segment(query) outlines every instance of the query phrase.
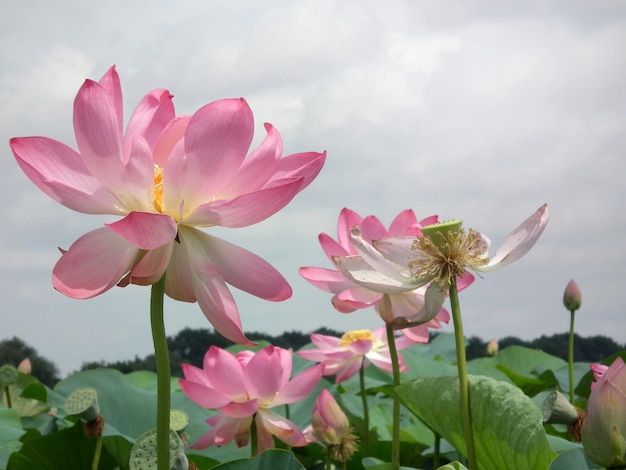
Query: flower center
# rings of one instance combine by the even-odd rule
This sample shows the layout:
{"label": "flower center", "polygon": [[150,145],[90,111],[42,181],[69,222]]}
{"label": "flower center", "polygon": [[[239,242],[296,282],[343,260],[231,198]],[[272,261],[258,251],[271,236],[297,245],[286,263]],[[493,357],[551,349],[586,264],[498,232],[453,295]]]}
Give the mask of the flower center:
{"label": "flower center", "polygon": [[445,287],[449,286],[453,277],[461,276],[466,273],[467,268],[472,268],[486,264],[488,260],[486,253],[487,248],[478,232],[471,229],[466,233],[460,226],[460,221],[452,221],[427,227],[421,229],[423,235],[413,242],[412,249],[418,253],[419,259],[410,262],[409,267],[413,276],[417,278],[423,278],[428,277]]}
{"label": "flower center", "polygon": [[154,208],[159,212],[162,213],[163,187],[163,169],[159,165],[155,164],[154,167],[154,178],[153,197],[152,199]]}
{"label": "flower center", "polygon": [[345,333],[341,338],[339,345],[343,347],[347,346],[357,341],[364,340],[368,340],[372,341],[373,339],[372,330],[354,330]]}

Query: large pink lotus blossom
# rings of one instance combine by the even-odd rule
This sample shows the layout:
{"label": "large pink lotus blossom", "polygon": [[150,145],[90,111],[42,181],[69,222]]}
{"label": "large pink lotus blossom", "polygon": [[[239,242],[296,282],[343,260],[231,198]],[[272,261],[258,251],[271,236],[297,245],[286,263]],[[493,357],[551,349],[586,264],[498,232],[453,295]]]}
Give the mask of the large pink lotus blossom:
{"label": "large pink lotus blossom", "polygon": [[[297,355],[308,360],[319,362],[324,365],[324,375],[329,376],[336,375],[335,383],[340,383],[355,375],[362,366],[367,367],[370,363],[387,372],[392,373],[392,366],[385,326],[372,330],[356,330],[345,333],[341,338],[313,333],[310,338],[312,343],[318,348],[296,351]],[[413,340],[405,336],[395,338],[397,351],[415,344]],[[401,355],[397,354],[401,371],[406,371],[406,366]]]}
{"label": "large pink lotus blossom", "polygon": [[[375,306],[377,312],[386,323],[393,323],[394,318],[409,318],[414,322],[419,322],[419,315],[423,308],[426,287],[417,286],[413,289],[390,289],[387,285],[371,283],[367,285],[355,281],[338,270],[312,267],[302,267],[299,271],[304,278],[315,287],[334,294],[332,301],[333,306],[342,313],[349,313],[359,309]],[[413,210],[406,210],[398,214],[387,230],[377,217],[371,215],[363,218],[350,209],[344,208],[339,215],[336,241],[323,232],[319,236],[319,241],[326,255],[333,264],[338,267],[337,260],[345,257],[360,258],[359,253],[351,241],[350,230],[358,226],[359,233],[368,244],[374,240],[392,237],[416,237],[421,236],[420,228],[437,222],[437,216],[431,216],[418,222]],[[402,331],[414,341],[428,342],[428,328],[439,328],[441,322],[449,322],[449,313],[443,308],[436,315],[420,325]],[[462,282],[463,286],[469,285],[474,279],[469,274]]]}
{"label": "large pink lotus blossom", "polygon": [[461,287],[459,280],[469,275],[468,269],[478,272],[486,272],[501,268],[523,257],[533,246],[545,228],[549,219],[548,205],[544,204],[511,233],[507,237],[491,259],[488,254],[491,241],[483,234],[471,229],[466,234],[461,227],[462,221],[458,219],[421,227],[422,236],[395,236],[371,241],[369,236],[365,236],[360,227],[352,227],[350,237],[359,255],[337,256],[333,259],[343,275],[361,287],[394,293],[410,292],[427,285],[424,308],[421,313],[422,322],[439,314],[452,280],[457,279],[459,291]]}
{"label": "large pink lotus blossom", "polygon": [[84,235],[65,250],[53,270],[53,286],[72,298],[84,299],[96,296],[116,285],[152,285],[167,271],[165,293],[173,299],[198,303],[208,319],[219,332],[235,342],[249,343],[243,333],[238,311],[226,283],[266,300],[280,301],[291,297],[291,288],[283,277],[267,262],[250,252],[197,229],[210,226],[243,227],[262,221],[282,208],[314,179],[324,164],[325,153],[300,153],[281,158],[282,142],[278,131],[270,124],[265,125],[267,135],[260,145],[246,157],[253,137],[254,124],[252,112],[244,99],[224,99],[207,104],[190,116],[175,116],[172,95],[164,89],[152,90],[140,101],[123,133],[122,91],[118,75],[113,66],[98,82],[86,80],[74,101],[74,128],[79,151],[53,139],[42,137],[12,138],[10,144],[18,163],[27,176],[48,196],[75,211],[90,214],[112,214],[123,218]]}
{"label": "large pink lotus blossom", "polygon": [[203,369],[188,365],[183,365],[184,379],[180,380],[181,390],[200,406],[210,409],[219,409],[221,413],[213,416],[206,421],[213,428],[191,446],[198,449],[214,446],[220,446],[233,441],[241,448],[249,443],[251,425],[256,424],[258,440],[258,452],[273,447],[272,434],[290,446],[303,446],[309,443],[306,435],[291,421],[273,412],[271,408],[303,400],[316,386],[322,376],[323,366],[319,364],[302,372],[290,380],[292,369],[292,354],[287,350],[272,346],[265,347],[257,352],[243,351],[235,355],[222,349],[212,346],[205,355]]}

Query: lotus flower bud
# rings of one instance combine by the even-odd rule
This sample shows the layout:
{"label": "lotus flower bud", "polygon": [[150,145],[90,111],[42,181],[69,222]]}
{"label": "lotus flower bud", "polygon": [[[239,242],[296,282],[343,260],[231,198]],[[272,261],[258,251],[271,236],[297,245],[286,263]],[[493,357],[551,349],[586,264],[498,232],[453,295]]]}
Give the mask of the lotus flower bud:
{"label": "lotus flower bud", "polygon": [[590,460],[608,468],[619,467],[626,465],[626,366],[619,356],[600,378],[593,388],[588,401],[585,417],[582,426],[582,440],[585,451]]}
{"label": "lotus flower bud", "polygon": [[498,353],[499,349],[499,345],[498,340],[494,338],[487,344],[486,351],[487,355],[491,357],[495,356]]}
{"label": "lotus flower bud", "polygon": [[315,402],[312,413],[312,421],[313,435],[323,444],[327,447],[333,459],[338,461],[345,462],[349,460],[356,449],[355,442],[357,438],[351,433],[352,429],[349,424],[348,419],[328,390],[323,389]]}
{"label": "lotus flower bud", "polygon": [[25,358],[25,359],[21,361],[17,368],[19,372],[24,373],[22,374],[30,375],[32,372],[32,367],[31,362],[29,358]]}
{"label": "lotus flower bud", "polygon": [[566,287],[563,298],[563,302],[566,309],[572,312],[580,309],[582,299],[582,295],[580,289],[574,280],[572,278]]}

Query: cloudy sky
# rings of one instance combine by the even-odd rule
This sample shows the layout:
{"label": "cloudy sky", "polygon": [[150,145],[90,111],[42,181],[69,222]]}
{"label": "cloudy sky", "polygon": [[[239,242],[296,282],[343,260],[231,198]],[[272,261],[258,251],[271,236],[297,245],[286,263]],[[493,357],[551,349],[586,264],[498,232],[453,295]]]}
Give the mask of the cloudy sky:
{"label": "cloudy sky", "polygon": [[[582,335],[605,334],[624,344],[625,267],[626,71],[626,3],[620,0],[578,0],[513,2],[460,0],[402,1],[347,0],[195,1],[172,2],[149,0],[95,2],[34,0],[4,4],[0,23],[0,134],[5,145],[0,162],[1,215],[4,229],[0,233],[0,340],[18,336],[68,374],[86,361],[129,359],[151,353],[147,287],[116,288],[88,302],[66,298],[51,287],[51,271],[62,247],[67,248],[77,237],[115,218],[88,216],[73,212],[47,198],[22,174],[7,144],[12,136],[44,135],[75,146],[72,124],[72,102],[85,78],[98,79],[114,63],[122,80],[126,117],[145,93],[154,88],[170,89],[179,114],[189,114],[213,99],[244,96],[256,114],[257,142],[263,137],[263,122],[272,122],[283,135],[285,153],[328,150],[328,162],[317,180],[280,213],[254,227],[211,231],[260,255],[277,267],[293,286],[294,297],[277,305],[235,292],[245,329],[277,334],[292,329],[308,332],[322,326],[343,330],[377,327],[382,323],[372,310],[345,315],[332,310],[329,296],[299,278],[298,266],[329,266],[316,238],[320,231],[335,235],[338,213],[345,206],[363,215],[374,214],[387,224],[401,211],[411,207],[419,217],[464,218],[465,225],[487,233],[496,246],[515,226],[547,201],[552,219],[538,244],[521,262],[486,275],[460,296],[466,333],[487,339],[512,335],[527,339],[567,331],[570,317],[562,305],[563,287],[574,277],[583,291],[583,306],[577,317],[577,332]],[[197,305],[166,302],[166,329],[171,336],[185,327],[210,327]]]}

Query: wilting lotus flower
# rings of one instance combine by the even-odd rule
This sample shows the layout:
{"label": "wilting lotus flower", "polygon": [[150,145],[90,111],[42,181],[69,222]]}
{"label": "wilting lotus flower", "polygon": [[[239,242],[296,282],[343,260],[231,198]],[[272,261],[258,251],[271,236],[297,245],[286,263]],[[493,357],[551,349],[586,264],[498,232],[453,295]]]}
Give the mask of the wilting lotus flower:
{"label": "wilting lotus flower", "polygon": [[[308,360],[319,362],[324,365],[324,375],[329,376],[336,375],[336,383],[340,383],[355,375],[362,366],[373,364],[382,370],[391,373],[392,367],[390,353],[386,335],[386,328],[382,327],[373,331],[369,330],[356,330],[345,333],[341,338],[318,334],[311,334],[311,342],[319,349],[311,349],[296,351],[297,355]],[[414,341],[405,336],[396,338],[396,349],[400,350],[412,345]],[[406,366],[400,353],[398,358],[401,371],[406,371]]]}
{"label": "wilting lotus flower", "polygon": [[266,300],[279,301],[291,297],[291,289],[285,279],[268,263],[250,252],[197,229],[210,226],[243,227],[262,221],[282,208],[314,179],[323,165],[326,153],[300,153],[281,158],[283,142],[275,128],[266,123],[267,135],[259,147],[246,157],[253,137],[254,122],[251,110],[243,99],[224,99],[205,105],[192,115],[176,117],[170,93],[162,89],[151,91],[140,101],[123,133],[122,93],[118,75],[113,66],[98,83],[87,79],[77,94],[74,105],[74,126],[79,152],[60,142],[44,137],[12,138],[10,144],[18,163],[27,176],[46,194],[70,209],[89,214],[112,214],[123,218],[84,235],[65,250],[53,270],[53,286],[72,298],[84,299],[96,296],[115,286],[155,284],[167,270],[165,293],[173,299],[197,303],[217,331],[235,342],[246,343],[236,305],[226,283]]}
{"label": "wilting lotus flower", "polygon": [[582,441],[587,456],[594,462],[609,468],[626,466],[626,366],[619,356],[602,375],[592,389],[587,405],[586,411],[582,426]]}
{"label": "wilting lotus flower", "polygon": [[312,426],[313,434],[318,441],[327,447],[332,459],[337,461],[344,462],[348,461],[357,448],[356,443],[357,437],[352,434],[352,429],[346,416],[337,403],[331,393],[327,390],[323,389],[315,402],[312,413]]}
{"label": "wilting lotus flower", "polygon": [[243,351],[235,355],[222,349],[212,346],[205,355],[203,369],[188,365],[183,365],[184,379],[180,380],[181,389],[192,400],[201,406],[209,409],[219,409],[222,413],[211,417],[206,422],[213,427],[191,447],[198,449],[216,445],[221,446],[234,440],[240,448],[248,444],[251,425],[256,424],[258,440],[258,452],[273,447],[272,434],[290,446],[302,446],[308,443],[306,436],[293,422],[273,412],[271,408],[303,400],[315,387],[322,376],[323,366],[317,365],[302,372],[290,380],[292,368],[292,354],[287,350],[271,346],[265,347],[257,352]]}
{"label": "wilting lotus flower", "polygon": [[[356,310],[374,306],[381,317],[386,323],[392,323],[396,317],[408,318],[419,324],[419,316],[424,304],[424,293],[427,288],[403,289],[389,288],[386,284],[378,285],[371,283],[365,286],[354,281],[339,271],[325,268],[303,267],[299,272],[309,283],[323,290],[334,294],[332,301],[333,306],[342,313],[349,313]],[[363,239],[368,243],[376,239],[400,236],[410,236],[412,240],[421,235],[420,227],[435,223],[438,216],[431,216],[419,222],[412,210],[405,210],[394,219],[388,229],[373,215],[363,218],[351,210],[344,208],[339,216],[336,241],[324,232],[318,236],[323,250],[333,264],[337,266],[337,260],[346,257],[359,258],[359,254],[350,239],[351,228],[358,226]],[[414,341],[428,342],[428,328],[440,328],[440,322],[449,322],[449,313],[444,309],[440,309],[435,316],[422,324],[402,331]],[[474,278],[470,275],[463,281],[464,285],[471,283]]]}
{"label": "wilting lotus flower", "polygon": [[543,205],[508,236],[492,258],[487,255],[491,241],[484,235],[471,229],[466,234],[461,227],[462,221],[456,220],[435,224],[421,228],[422,236],[418,237],[402,236],[376,240],[370,243],[363,235],[358,226],[351,229],[351,238],[360,256],[335,257],[335,262],[343,274],[361,287],[381,289],[383,285],[391,292],[407,292],[429,284],[425,296],[426,303],[421,314],[422,320],[433,318],[439,313],[452,280],[469,274],[468,270],[483,272],[495,270],[513,262],[525,255],[532,247],[543,231],[549,218],[547,205]]}
{"label": "wilting lotus flower", "polygon": [[589,366],[594,376],[594,378],[596,382],[591,382],[591,390],[592,390],[600,379],[608,369],[608,366],[606,366],[602,364],[590,364]]}
{"label": "wilting lotus flower", "polygon": [[580,289],[573,279],[569,281],[564,292],[563,302],[566,309],[570,311],[570,312],[578,310],[581,306],[582,296]]}

